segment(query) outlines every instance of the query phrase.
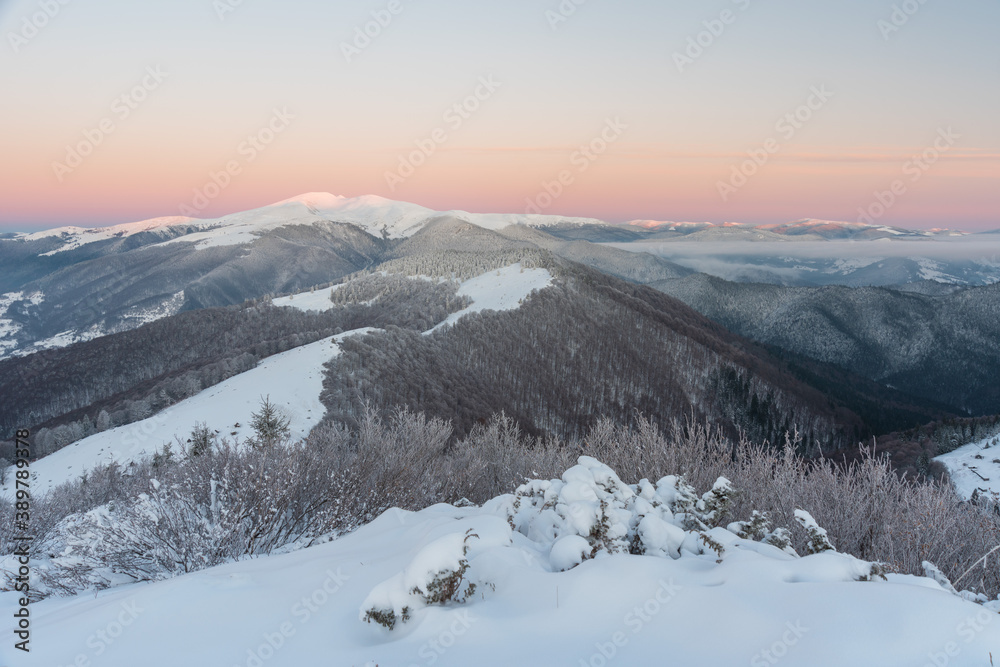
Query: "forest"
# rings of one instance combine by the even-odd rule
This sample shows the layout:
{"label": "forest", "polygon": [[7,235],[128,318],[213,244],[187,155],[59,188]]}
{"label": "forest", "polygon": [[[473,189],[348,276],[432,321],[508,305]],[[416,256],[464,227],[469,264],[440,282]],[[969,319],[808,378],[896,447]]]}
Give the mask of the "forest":
{"label": "forest", "polygon": [[0,394],[9,397],[0,416],[0,429],[7,433],[22,427],[32,431],[35,451],[40,457],[94,432],[138,421],[225,379],[254,367],[263,358],[345,331],[365,327],[395,326],[416,331],[426,330],[466,304],[456,293],[456,284],[375,276],[367,278],[367,289],[377,289],[377,300],[370,296],[362,302],[346,301],[326,312],[305,312],[289,307],[274,307],[267,297],[237,306],[189,311],[127,331],[64,348],[44,351],[21,358],[0,360]]}

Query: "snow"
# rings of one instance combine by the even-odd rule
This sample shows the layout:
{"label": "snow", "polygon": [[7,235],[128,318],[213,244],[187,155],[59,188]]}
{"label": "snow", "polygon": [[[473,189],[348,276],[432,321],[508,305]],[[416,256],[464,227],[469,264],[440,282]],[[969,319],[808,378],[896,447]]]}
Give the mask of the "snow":
{"label": "snow", "polygon": [[316,311],[322,312],[332,309],[334,305],[331,299],[332,293],[343,286],[342,284],[310,292],[308,291],[288,296],[276,298],[271,301],[273,305],[281,307],[293,307],[303,312]]}
{"label": "snow", "polygon": [[184,305],[185,298],[185,294],[182,289],[156,306],[145,308],[135,307],[125,312],[122,317],[131,320],[133,326],[140,326],[170,316],[177,314]]}
{"label": "snow", "polygon": [[3,317],[7,312],[12,304],[25,298],[23,292],[11,292],[0,295],[0,359],[4,358],[8,352],[16,349],[18,345],[17,341],[12,337],[21,329],[21,325],[14,321]]}
{"label": "snow", "polygon": [[970,499],[975,491],[988,497],[995,494],[1000,498],[1000,437],[992,436],[981,441],[961,447],[949,453],[934,458],[946,466],[956,491],[963,499]]}
{"label": "snow", "polygon": [[[869,566],[853,557],[831,552],[799,558],[716,527],[708,534],[724,547],[724,555],[686,551],[675,558],[618,553],[587,560],[562,572],[550,552],[572,552],[577,541],[535,540],[544,530],[512,530],[507,518],[515,496],[502,496],[477,509],[438,505],[413,513],[394,509],[353,533],[326,544],[291,553],[236,562],[154,583],[121,586],[93,595],[50,599],[31,605],[32,635],[31,654],[20,653],[4,642],[0,662],[11,667],[88,664],[104,667],[272,667],[314,665],[597,666],[614,664],[740,666],[984,666],[1000,644],[1000,623],[996,613],[958,597],[932,578],[890,575],[887,581],[857,581]],[[524,492],[550,493],[556,486],[589,485],[589,494],[578,486],[572,496],[635,500],[656,490],[652,484],[619,487],[616,475],[594,460],[583,459],[560,480],[534,480]],[[415,602],[439,573],[460,571],[477,588],[463,603],[425,604]],[[391,630],[360,620],[365,608],[410,607],[408,619]],[[12,618],[17,595],[1,593],[0,616]],[[664,478],[656,486],[684,491],[676,478]],[[536,510],[533,521],[545,521]]]}
{"label": "snow", "polygon": [[503,311],[517,309],[522,300],[526,298],[535,290],[540,290],[552,284],[552,277],[547,269],[524,269],[519,262],[502,269],[490,272],[463,282],[459,288],[457,295],[471,297],[472,303],[467,307],[454,313],[427,333],[453,324],[466,315],[486,310]]}
{"label": "snow", "polygon": [[[266,358],[254,369],[228,379],[144,420],[92,435],[32,463],[33,493],[42,494],[69,480],[75,479],[94,466],[114,461],[123,464],[150,455],[165,444],[173,444],[177,436],[185,441],[196,423],[204,422],[225,437],[243,439],[253,434],[248,422],[265,394],[289,418],[292,438],[303,438],[321,419],[325,410],[319,399],[322,390],[323,364],[340,352],[337,342],[349,336],[373,331],[366,328],[345,333]],[[0,488],[0,493],[11,493],[14,476],[8,475],[8,484]]]}
{"label": "snow", "polygon": [[63,237],[65,244],[52,251],[44,253],[40,256],[50,256],[86,245],[94,242],[126,237],[139,233],[176,225],[191,224],[195,219],[180,216],[154,218],[143,221],[99,228],[64,227],[28,234],[19,234],[16,238],[31,241],[54,237]]}

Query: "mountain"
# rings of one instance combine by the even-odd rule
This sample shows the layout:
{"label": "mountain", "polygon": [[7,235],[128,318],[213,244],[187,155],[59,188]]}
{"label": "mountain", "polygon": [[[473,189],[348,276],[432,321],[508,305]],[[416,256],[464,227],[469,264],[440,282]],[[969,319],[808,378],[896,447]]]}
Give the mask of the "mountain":
{"label": "mountain", "polygon": [[1000,284],[963,289],[922,285],[912,289],[825,287],[784,287],[775,285],[734,283],[700,273],[680,279],[655,282],[652,286],[677,298],[736,333],[783,350],[833,364],[915,396],[948,405],[958,413],[978,415],[1000,413],[1000,392],[994,379],[1000,371]]}
{"label": "mountain", "polygon": [[[846,240],[871,241],[885,239],[913,239],[968,236],[965,232],[947,229],[915,230],[885,225],[810,219],[784,223],[750,224],[730,222],[722,223],[700,222],[678,222],[647,220],[634,220],[618,225],[594,225],[578,231],[573,229],[566,230],[567,235],[574,236],[578,234],[586,235],[587,240],[609,242],[676,239],[695,240],[745,240],[754,241],[783,240],[798,241]],[[560,236],[558,227],[555,233]]]}
{"label": "mountain", "polygon": [[[692,414],[773,442],[798,424],[807,448],[838,448],[874,430],[854,406],[886,405],[890,391],[860,393],[858,382],[845,382],[828,395],[795,376],[767,351],[722,329],[671,297],[561,257],[526,238],[557,247],[564,243],[539,231],[516,227],[494,232],[454,218],[438,217],[409,238],[387,245],[384,262],[354,274],[338,287],[234,306],[196,309],[162,317],[143,326],[68,347],[0,361],[0,392],[10,395],[3,426],[27,425],[37,432],[41,451],[52,451],[99,430],[135,422],[253,366],[265,357],[345,331],[368,327],[385,331],[342,342],[343,356],[329,363],[323,400],[329,420],[353,421],[362,403],[388,413],[400,406],[452,421],[460,434],[502,409],[528,432],[566,437],[585,431],[601,416],[626,418],[638,411],[666,424],[677,415]],[[465,292],[469,280],[498,280],[505,270],[522,267],[501,282],[509,288],[538,269],[551,273],[553,281],[519,296],[516,310],[498,312],[495,299]],[[908,426],[915,410],[927,422],[941,413],[911,404],[891,426]],[[618,253],[624,252],[607,250],[600,260],[613,266]],[[670,273],[650,257],[652,274]],[[465,298],[485,304],[470,310]],[[178,433],[164,433],[168,442]]]}
{"label": "mountain", "polygon": [[1000,281],[998,235],[976,235],[974,243],[954,245],[966,238],[958,232],[905,230],[881,225],[805,220],[784,224],[757,225],[640,221],[617,225],[590,218],[519,214],[477,214],[461,211],[440,211],[374,196],[350,198],[323,193],[309,193],[257,209],[208,220],[168,217],[96,229],[66,227],[28,234],[8,234],[0,238],[0,259],[7,268],[0,276],[0,358],[64,345],[132,328],[167,315],[193,309],[231,305],[270,294],[283,294],[330,282],[395,256],[394,249],[441,220],[460,221],[534,245],[635,282],[646,283],[703,272],[738,281],[789,284],[895,285],[930,280],[976,285]]}
{"label": "mountain", "polygon": [[[605,224],[593,219],[517,214],[474,214],[460,211],[438,212],[412,204],[371,196],[348,198],[313,192],[258,209],[209,220],[163,218],[99,229],[63,228],[0,239],[0,261],[13,268],[0,274],[0,358],[65,345],[133,328],[165,316],[199,308],[228,306],[272,294],[286,294],[333,281],[391,258],[415,251],[412,240],[424,227],[460,222],[483,230],[568,228],[576,229]],[[686,270],[649,255],[640,261],[649,280],[686,275]],[[588,251],[601,266],[634,264],[625,252],[595,247]],[[587,262],[586,251],[576,246],[562,250]],[[558,245],[543,234],[535,239]]]}

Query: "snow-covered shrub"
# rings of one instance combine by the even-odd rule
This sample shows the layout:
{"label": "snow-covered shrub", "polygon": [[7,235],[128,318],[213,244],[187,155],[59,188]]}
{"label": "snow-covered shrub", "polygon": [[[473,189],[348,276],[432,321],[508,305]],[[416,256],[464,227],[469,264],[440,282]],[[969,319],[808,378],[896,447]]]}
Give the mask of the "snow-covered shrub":
{"label": "snow-covered shrub", "polygon": [[[752,551],[763,557],[787,560],[799,557],[787,544],[787,531],[771,530],[766,515],[756,511],[748,521],[731,523],[727,529],[711,525],[722,518],[736,492],[729,480],[721,478],[701,497],[679,476],[665,476],[654,484],[646,478],[631,486],[623,482],[612,468],[589,456],[583,456],[557,479],[526,480],[513,494],[497,497],[484,504],[477,519],[503,519],[502,530],[489,524],[444,535],[419,551],[404,570],[374,588],[361,606],[359,619],[391,629],[418,617],[420,610],[428,606],[467,603],[478,585],[488,578],[489,570],[478,571],[474,549],[514,547],[532,555],[531,561],[549,572],[565,572],[593,559],[642,556],[674,559],[697,558],[720,564],[734,550]],[[817,576],[851,581],[870,580],[885,573],[879,565],[834,552],[821,538],[825,533],[806,512],[799,512],[800,519],[811,532],[813,545],[826,544],[827,549],[814,548]],[[494,557],[489,563],[508,563],[509,557]]]}
{"label": "snow-covered shrub", "polygon": [[734,522],[729,525],[728,529],[744,539],[759,541],[763,541],[769,533],[770,522],[768,514],[754,510],[749,521]]}
{"label": "snow-covered shrub", "polygon": [[[655,508],[629,524],[625,539],[614,535],[615,511],[622,503],[609,497],[592,505],[594,523],[572,533],[582,541],[548,542],[553,569],[568,569],[595,555],[614,551],[666,556],[681,552],[678,533],[705,531],[730,520],[731,533],[790,552],[808,553],[809,534],[796,526],[795,509],[806,509],[828,532],[828,541],[841,551],[867,561],[885,562],[887,571],[922,575],[924,561],[937,562],[947,577],[992,599],[1000,595],[1000,568],[984,566],[983,556],[1000,543],[1000,515],[960,500],[948,487],[900,479],[885,459],[864,454],[849,466],[797,456],[793,442],[785,448],[729,440],[705,425],[676,423],[665,432],[640,419],[632,427],[599,421],[584,439],[566,442],[525,437],[512,419],[502,416],[475,428],[468,438],[453,441],[450,423],[403,411],[384,417],[368,411],[354,427],[324,421],[303,444],[282,444],[270,450],[252,451],[225,445],[204,456],[188,457],[183,446],[157,453],[152,462],[94,467],[83,477],[33,500],[30,532],[35,535],[36,573],[48,569],[67,585],[50,591],[68,593],[83,589],[87,571],[86,547],[78,544],[68,559],[64,520],[75,515],[78,522],[95,508],[121,514],[151,491],[150,480],[159,480],[162,494],[175,491],[188,497],[201,516],[211,516],[213,479],[221,519],[239,539],[229,543],[229,559],[303,546],[366,524],[390,508],[419,509],[438,502],[455,502],[465,497],[479,505],[522,484],[525,479],[560,477],[581,453],[604,461],[625,479],[652,478],[628,489]],[[719,493],[698,496],[693,487],[711,490],[721,476],[731,481],[724,512],[718,517]],[[0,503],[0,548],[14,523],[12,505]],[[688,546],[718,557],[706,543],[694,537]],[[594,554],[597,541],[606,546]],[[104,582],[120,580],[102,575]]]}
{"label": "snow-covered shrub", "polygon": [[490,583],[479,580],[469,574],[475,550],[482,550],[492,547],[508,547],[511,543],[511,531],[501,521],[484,521],[477,529],[451,533],[433,541],[418,552],[405,569],[375,587],[363,602],[359,616],[362,621],[378,624],[390,630],[410,620],[420,610],[429,606],[442,606],[467,603],[479,585]]}
{"label": "snow-covered shrub", "polygon": [[819,526],[811,514],[798,508],[795,512],[795,519],[801,525],[808,535],[808,553],[812,554],[821,553],[825,551],[836,551],[829,540],[827,531],[823,528]]}
{"label": "snow-covered shrub", "polygon": [[[85,476],[34,501],[31,526],[39,559],[34,570],[43,583],[37,590],[44,594],[66,594],[138,580],[161,579],[250,555],[269,554],[275,550],[301,547],[360,526],[392,507],[420,508],[440,500],[449,481],[444,451],[451,428],[445,423],[402,411],[386,422],[372,415],[354,431],[329,423],[303,443],[279,443],[266,448],[247,447],[223,440],[194,456],[182,445],[175,449],[158,451],[150,460],[124,468],[115,464],[94,467]],[[12,517],[13,508],[0,504],[0,512]],[[0,547],[5,534],[0,528]]]}
{"label": "snow-covered shrub", "polygon": [[530,481],[521,486],[505,502],[504,511],[511,527],[548,549],[550,562],[554,570],[569,569],[588,559],[624,553],[680,558],[683,552],[702,554],[711,551],[722,559],[726,547],[708,533],[726,512],[734,490],[728,480],[720,478],[709,492],[699,498],[693,488],[678,476],[665,476],[654,484],[645,478],[632,486],[624,484],[611,468],[591,457],[584,456],[559,479]]}
{"label": "snow-covered shrub", "polygon": [[199,456],[210,451],[215,444],[217,438],[217,434],[209,428],[205,422],[200,422],[193,428],[188,440],[188,452],[190,456]]}

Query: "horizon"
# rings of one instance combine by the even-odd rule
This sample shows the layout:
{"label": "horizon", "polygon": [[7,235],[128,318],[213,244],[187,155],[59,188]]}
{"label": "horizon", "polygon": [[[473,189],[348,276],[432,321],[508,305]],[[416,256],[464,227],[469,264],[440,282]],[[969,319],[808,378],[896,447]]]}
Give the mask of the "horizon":
{"label": "horizon", "polygon": [[1000,90],[983,82],[995,80],[1000,48],[992,33],[1000,18],[1000,7],[986,0],[963,0],[947,5],[852,0],[829,6],[726,0],[699,6],[638,0],[625,4],[515,0],[500,7],[471,6],[451,0],[424,7],[405,0],[378,0],[345,7],[304,0],[274,5],[223,0],[183,0],[158,8],[114,0],[79,4],[61,0],[11,0],[0,4],[0,85],[17,93],[5,112],[9,128],[0,142],[0,232],[29,232],[66,226],[105,227],[194,211],[202,220],[258,208],[302,192],[327,190],[351,196],[372,194],[441,211],[525,213],[594,218],[617,224],[634,220],[685,221],[763,225],[813,219],[980,232],[999,228]]}
{"label": "horizon", "polygon": [[[587,218],[597,220],[613,226],[623,226],[632,225],[651,228],[672,224],[710,225],[717,226],[774,227],[811,222],[838,224],[868,224],[917,231],[947,231],[968,234],[1000,232],[1000,226],[993,228],[988,226],[982,229],[970,230],[951,227],[911,227],[874,221],[870,223],[847,220],[831,220],[812,217],[806,217],[789,220],[778,220],[760,223],[726,220],[721,221],[699,220],[671,220],[643,218],[616,221],[585,214],[577,215],[551,214],[546,212],[541,214],[567,218]],[[29,234],[50,231],[61,228],[102,229],[163,219],[182,217],[188,217],[197,222],[219,220],[244,212],[276,206],[314,194],[324,194],[345,199],[359,199],[367,197],[383,197],[381,195],[365,194],[354,196],[349,196],[326,192],[318,193],[303,193],[247,209],[226,211],[211,217],[185,216],[179,213],[169,213],[139,220],[126,220],[104,224],[53,224],[37,226],[11,226],[3,228],[0,233]],[[523,211],[507,211],[495,210],[473,211],[462,209],[435,209],[424,207],[440,213],[463,212],[475,215],[484,214],[523,214]],[[384,197],[386,200],[424,206],[416,202],[405,202]]]}

